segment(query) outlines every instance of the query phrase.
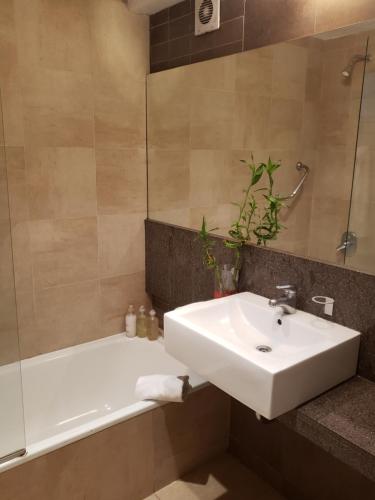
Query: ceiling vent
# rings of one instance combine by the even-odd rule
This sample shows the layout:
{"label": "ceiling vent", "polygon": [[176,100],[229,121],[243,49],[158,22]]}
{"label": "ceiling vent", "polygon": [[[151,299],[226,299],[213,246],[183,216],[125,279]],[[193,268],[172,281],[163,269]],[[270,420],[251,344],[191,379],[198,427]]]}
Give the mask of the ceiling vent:
{"label": "ceiling vent", "polygon": [[195,0],[195,35],[201,35],[208,32],[216,30],[220,28],[220,0]]}

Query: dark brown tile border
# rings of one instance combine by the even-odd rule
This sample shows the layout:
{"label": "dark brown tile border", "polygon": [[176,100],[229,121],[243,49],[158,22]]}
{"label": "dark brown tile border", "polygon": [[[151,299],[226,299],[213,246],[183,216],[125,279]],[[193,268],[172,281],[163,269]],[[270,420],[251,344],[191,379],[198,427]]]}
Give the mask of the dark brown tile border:
{"label": "dark brown tile border", "polygon": [[[185,0],[150,17],[151,72],[161,71],[177,65],[177,58],[173,49],[171,54],[165,61],[174,58],[174,64],[160,65],[160,59],[156,56],[160,51],[154,47],[158,44],[191,35],[191,41],[190,52],[183,55],[190,56],[190,62],[195,62],[220,57],[229,53],[236,53],[270,44],[307,36],[327,30],[332,30],[355,23],[375,18],[375,5],[374,0],[357,0],[356,7],[353,7],[353,0],[345,0],[334,2],[322,0],[221,0],[221,26],[219,30],[198,37],[194,36],[194,12],[195,4],[194,0]],[[219,48],[241,41],[235,47],[234,52]],[[188,59],[182,59],[178,65],[189,64]],[[166,39],[166,27],[160,27],[164,24],[169,28],[168,39]]]}
{"label": "dark brown tile border", "polygon": [[[242,51],[244,35],[244,16],[245,0],[221,0],[221,26],[219,30],[198,37],[194,35],[194,29],[195,17],[193,0],[186,0],[151,17],[150,26],[150,57],[151,73],[195,62],[214,58]],[[168,41],[168,51],[165,45]]]}

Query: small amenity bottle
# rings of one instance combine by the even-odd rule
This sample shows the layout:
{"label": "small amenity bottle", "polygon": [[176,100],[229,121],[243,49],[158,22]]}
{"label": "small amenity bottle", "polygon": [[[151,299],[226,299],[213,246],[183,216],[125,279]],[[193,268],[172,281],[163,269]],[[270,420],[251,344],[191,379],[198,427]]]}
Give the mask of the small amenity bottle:
{"label": "small amenity bottle", "polygon": [[125,318],[125,326],[126,336],[130,338],[132,338],[136,336],[136,324],[137,320],[136,315],[134,311],[134,307],[133,305],[129,305],[128,311]]}
{"label": "small amenity bottle", "polygon": [[147,336],[147,319],[145,313],[145,308],[146,307],[142,306],[139,309],[139,311],[136,324],[136,332],[138,337],[143,338]]}
{"label": "small amenity bottle", "polygon": [[157,318],[155,310],[152,309],[149,313],[147,328],[147,336],[149,340],[154,341],[152,340],[157,340],[159,336],[159,325],[158,318]]}

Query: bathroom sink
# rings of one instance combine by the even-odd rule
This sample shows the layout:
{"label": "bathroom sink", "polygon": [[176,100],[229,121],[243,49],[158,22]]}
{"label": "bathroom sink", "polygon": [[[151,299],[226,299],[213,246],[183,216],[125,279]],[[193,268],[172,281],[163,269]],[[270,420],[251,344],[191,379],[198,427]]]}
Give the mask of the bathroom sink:
{"label": "bathroom sink", "polygon": [[292,409],[356,374],[360,336],[358,332],[298,310],[295,314],[282,315],[278,308],[274,309],[269,306],[267,298],[246,292],[228,297],[187,305],[166,314],[164,322],[165,348],[170,354],[218,387],[266,418],[272,419]]}

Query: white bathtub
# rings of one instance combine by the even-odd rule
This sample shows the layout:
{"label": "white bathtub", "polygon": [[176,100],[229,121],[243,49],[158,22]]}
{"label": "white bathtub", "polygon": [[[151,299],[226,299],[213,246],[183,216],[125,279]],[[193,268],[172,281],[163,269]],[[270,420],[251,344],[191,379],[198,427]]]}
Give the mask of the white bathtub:
{"label": "white bathtub", "polygon": [[135,382],[139,376],[150,374],[189,374],[193,389],[202,386],[206,382],[165,352],[161,341],[151,342],[146,339],[128,339],[122,334],[110,337],[27,359],[21,362],[23,390],[27,455],[0,464],[0,472],[4,471],[120,422],[156,407],[159,403],[138,401],[134,397]]}

